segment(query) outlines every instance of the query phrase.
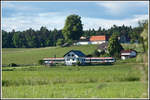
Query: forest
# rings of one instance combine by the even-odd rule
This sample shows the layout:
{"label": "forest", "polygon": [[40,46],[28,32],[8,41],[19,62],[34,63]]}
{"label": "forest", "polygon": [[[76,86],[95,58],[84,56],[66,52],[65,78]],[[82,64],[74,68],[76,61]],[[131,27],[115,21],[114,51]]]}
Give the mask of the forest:
{"label": "forest", "polygon": [[[57,46],[60,39],[64,39],[64,35],[62,34],[62,30],[56,30],[58,29],[50,30],[46,27],[42,26],[39,30],[35,30],[31,28],[23,31],[17,31],[13,30],[10,32],[8,32],[4,30],[2,30],[2,48],[35,48],[44,47],[53,46]],[[87,37],[95,35],[102,35],[111,36],[113,34],[117,34],[118,36],[122,36],[122,35],[126,37],[128,42],[133,43],[136,41],[134,40],[138,40],[139,44],[141,41],[140,35],[144,28],[143,27],[143,23],[141,22],[140,21],[138,27],[125,26],[126,25],[118,26],[114,25],[110,28],[109,29],[105,29],[100,27],[99,28],[98,30],[92,29],[87,30],[83,30],[81,36],[87,36]],[[73,40],[72,42],[74,42]]]}

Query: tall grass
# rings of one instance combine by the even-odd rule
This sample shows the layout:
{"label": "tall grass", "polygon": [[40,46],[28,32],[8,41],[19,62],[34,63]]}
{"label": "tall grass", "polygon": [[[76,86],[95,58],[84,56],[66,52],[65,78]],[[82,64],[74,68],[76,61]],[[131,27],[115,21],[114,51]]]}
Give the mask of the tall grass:
{"label": "tall grass", "polygon": [[148,84],[143,84],[139,82],[103,82],[105,83],[100,82],[98,83],[83,83],[77,84],[79,83],[65,84],[57,84],[39,85],[33,86],[29,85],[23,86],[17,86],[4,87],[2,88],[3,94],[3,98],[145,98],[148,96],[146,95],[141,97],[140,95],[144,92],[143,86]]}
{"label": "tall grass", "polygon": [[141,75],[139,74],[139,70],[136,69],[135,65],[131,64],[128,64],[128,66],[126,65],[119,65],[101,66],[83,66],[79,68],[75,67],[65,66],[50,68],[42,66],[40,67],[29,67],[17,68],[13,68],[11,71],[10,68],[3,68],[2,77],[3,78],[2,83],[3,86],[9,86],[28,85],[35,85],[48,84],[67,83],[88,83],[107,82],[113,82],[132,81],[139,81]]}

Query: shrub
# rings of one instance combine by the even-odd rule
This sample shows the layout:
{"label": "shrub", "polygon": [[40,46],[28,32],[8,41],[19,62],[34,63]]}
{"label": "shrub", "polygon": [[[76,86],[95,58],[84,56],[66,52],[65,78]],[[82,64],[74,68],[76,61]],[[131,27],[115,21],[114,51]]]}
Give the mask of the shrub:
{"label": "shrub", "polygon": [[58,39],[56,44],[57,46],[61,46],[64,42],[64,40],[62,39]]}
{"label": "shrub", "polygon": [[45,64],[44,63],[44,60],[40,60],[37,62],[41,65]]}
{"label": "shrub", "polygon": [[11,63],[7,66],[11,67],[15,67],[18,66],[18,65],[14,63]]}
{"label": "shrub", "polygon": [[100,55],[100,53],[96,50],[95,50],[92,55],[92,56],[96,57],[94,56],[99,57]]}

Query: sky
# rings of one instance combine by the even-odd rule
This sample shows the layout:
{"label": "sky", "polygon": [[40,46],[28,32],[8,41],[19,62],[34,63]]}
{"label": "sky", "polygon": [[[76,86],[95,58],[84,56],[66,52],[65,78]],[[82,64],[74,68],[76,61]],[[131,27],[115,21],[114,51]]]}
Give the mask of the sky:
{"label": "sky", "polygon": [[46,27],[50,30],[57,29],[61,29],[63,28],[65,23],[65,19],[70,15],[72,14],[76,14],[80,16],[83,25],[83,29],[85,30],[89,29],[93,29],[93,28],[97,30],[99,27],[107,29],[112,27],[114,25],[120,26],[123,25],[135,27],[138,26],[138,21],[147,19],[149,18],[148,9],[148,1],[102,1],[88,2],[90,1],[83,2],[79,1],[73,2],[62,2],[58,1],[48,2],[41,2],[35,1],[37,2],[31,1],[26,2],[28,1],[21,2],[15,1],[16,2],[8,1],[2,1],[2,29],[6,31],[11,31],[14,29],[17,31],[22,31],[31,28],[37,30],[39,30],[41,26],[45,26]]}

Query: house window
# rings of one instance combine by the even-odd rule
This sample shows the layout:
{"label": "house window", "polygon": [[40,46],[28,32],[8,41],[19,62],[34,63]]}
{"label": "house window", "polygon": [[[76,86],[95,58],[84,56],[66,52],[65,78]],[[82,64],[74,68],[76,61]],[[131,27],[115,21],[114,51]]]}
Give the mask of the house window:
{"label": "house window", "polygon": [[70,54],[67,55],[70,56]]}
{"label": "house window", "polygon": [[69,59],[66,60],[69,61]]}
{"label": "house window", "polygon": [[73,59],[72,59],[73,61],[75,60]]}
{"label": "house window", "polygon": [[72,54],[72,58],[74,55],[75,54]]}

